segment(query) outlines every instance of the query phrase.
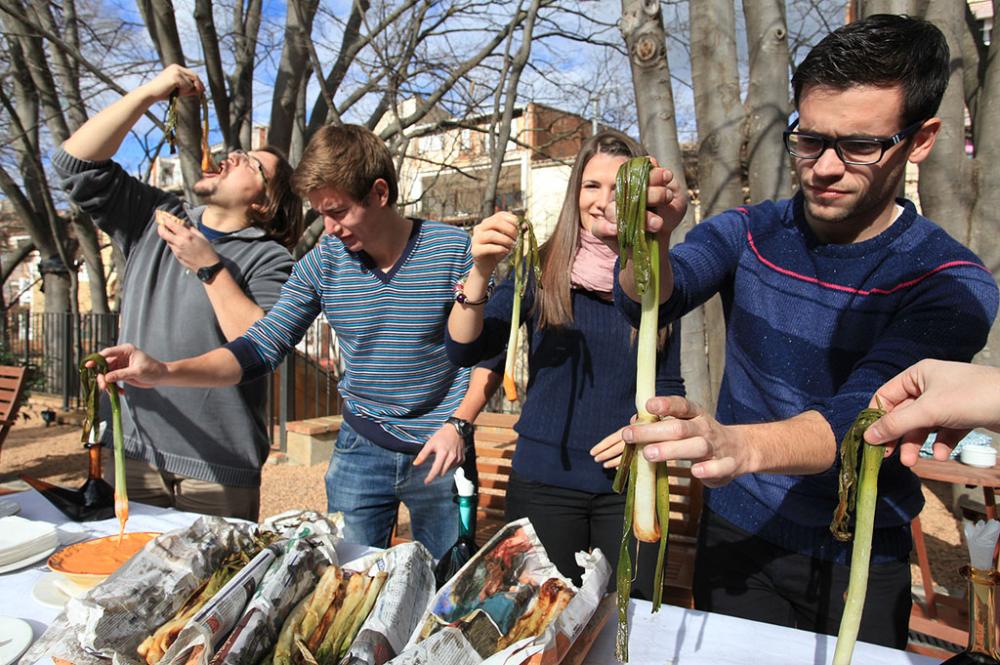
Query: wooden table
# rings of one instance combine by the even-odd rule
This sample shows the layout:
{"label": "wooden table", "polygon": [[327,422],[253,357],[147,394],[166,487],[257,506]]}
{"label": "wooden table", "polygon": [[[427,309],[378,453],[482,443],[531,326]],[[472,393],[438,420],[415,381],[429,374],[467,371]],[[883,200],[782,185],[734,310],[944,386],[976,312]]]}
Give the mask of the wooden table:
{"label": "wooden table", "polygon": [[[921,572],[925,601],[921,603],[915,601],[911,610],[910,629],[964,646],[968,639],[968,619],[966,599],[936,593],[919,516],[911,524],[912,536],[918,564]],[[985,511],[987,519],[997,519],[996,493],[1000,491],[1000,467],[984,468],[970,466],[954,460],[942,461],[920,457],[912,470],[923,480],[934,480],[983,488]]]}

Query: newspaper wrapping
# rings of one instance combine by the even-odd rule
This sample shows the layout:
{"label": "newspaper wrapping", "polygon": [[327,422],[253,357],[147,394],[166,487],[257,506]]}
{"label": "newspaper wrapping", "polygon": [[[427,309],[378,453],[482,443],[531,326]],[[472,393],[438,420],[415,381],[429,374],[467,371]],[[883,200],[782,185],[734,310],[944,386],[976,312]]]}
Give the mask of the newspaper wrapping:
{"label": "newspaper wrapping", "polygon": [[[591,553],[577,552],[576,561],[584,570],[581,586],[577,588],[560,575],[549,559],[528,518],[506,524],[435,596],[420,623],[401,654],[391,661],[391,665],[489,665],[558,662],[586,626],[604,595],[611,572],[607,559],[598,549]],[[555,579],[572,592],[572,597],[540,634],[524,638],[505,646],[503,639],[513,626],[538,603],[538,590],[545,581]]]}
{"label": "newspaper wrapping", "polygon": [[[283,606],[285,614],[310,589],[316,578],[316,568],[319,563],[337,563],[334,535],[339,532],[339,526],[316,513],[292,511],[265,521],[264,530],[281,533],[285,538],[262,550],[245,566],[197,613],[191,618],[161,660],[159,665],[206,665],[217,657],[219,662],[240,662],[252,665],[273,645],[280,625],[273,625],[274,605]],[[218,649],[225,639],[224,650]],[[299,555],[292,557],[285,557],[290,553]],[[294,596],[286,601],[285,595]]]}
{"label": "newspaper wrapping", "polygon": [[398,545],[381,554],[371,555],[346,564],[344,569],[363,571],[370,575],[383,571],[389,575],[371,611],[359,630],[341,665],[382,665],[401,652],[411,634],[417,626],[434,592],[433,558],[422,544],[415,542]]}
{"label": "newspaper wrapping", "polygon": [[[108,658],[121,665],[145,665],[136,650],[140,642],[173,617],[179,609],[231,553],[250,548],[259,525],[248,523],[232,523],[217,517],[201,517],[189,527],[159,536],[111,576],[79,599],[72,600],[41,637],[21,659],[21,665],[29,665],[49,656],[59,657],[78,665],[106,665]],[[339,514],[326,517],[310,511],[291,511],[265,521],[261,530],[276,532],[292,541],[308,538],[327,560],[337,562],[334,547],[342,531],[342,518]],[[308,587],[308,579],[300,584]]]}
{"label": "newspaper wrapping", "polygon": [[160,661],[160,665],[182,665],[189,662],[189,657],[193,662],[205,664],[215,651],[215,647],[226,637],[242,616],[244,609],[272,564],[277,559],[283,544],[279,542],[264,548],[220,589],[186,624]]}
{"label": "newspaper wrapping", "polygon": [[219,517],[200,517],[189,527],[158,536],[108,578],[79,598],[70,599],[65,609],[21,659],[21,663],[33,663],[46,656],[56,656],[80,665],[104,663],[111,657],[120,663],[140,663],[136,649],[143,639],[172,617],[229,553],[250,547],[256,525],[247,523],[230,523]]}
{"label": "newspaper wrapping", "polygon": [[337,563],[336,554],[332,547],[314,538],[292,538],[284,543],[284,552],[271,566],[230,635],[211,659],[212,664],[254,665],[275,645],[280,629],[292,608],[314,587],[322,566]]}

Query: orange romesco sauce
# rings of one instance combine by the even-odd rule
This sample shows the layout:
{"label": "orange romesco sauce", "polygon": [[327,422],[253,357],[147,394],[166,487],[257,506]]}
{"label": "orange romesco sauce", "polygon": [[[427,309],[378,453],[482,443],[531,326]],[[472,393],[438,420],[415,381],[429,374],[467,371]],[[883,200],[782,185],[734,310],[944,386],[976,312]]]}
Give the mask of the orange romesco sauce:
{"label": "orange romesco sauce", "polygon": [[142,533],[129,533],[122,536],[110,536],[73,545],[60,552],[50,560],[50,567],[61,572],[70,573],[101,574],[110,574],[116,570],[158,534],[146,532]]}
{"label": "orange romesco sauce", "polygon": [[121,543],[125,534],[125,525],[128,518],[128,501],[116,492],[115,493],[115,513],[120,525],[120,529],[118,538],[118,542]]}

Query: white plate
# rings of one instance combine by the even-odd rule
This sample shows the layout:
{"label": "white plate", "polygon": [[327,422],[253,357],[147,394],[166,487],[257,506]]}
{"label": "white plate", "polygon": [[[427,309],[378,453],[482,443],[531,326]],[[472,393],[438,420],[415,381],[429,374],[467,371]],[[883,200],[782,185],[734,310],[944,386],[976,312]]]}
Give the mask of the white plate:
{"label": "white plate", "polygon": [[20,505],[15,501],[4,499],[0,499],[0,517],[5,517],[17,514],[20,510]]}
{"label": "white plate", "polygon": [[0,574],[10,572],[21,569],[42,560],[46,559],[58,549],[61,545],[56,546],[25,558],[24,559],[0,566]]}
{"label": "white plate", "polygon": [[58,609],[62,609],[68,602],[69,596],[62,591],[57,584],[58,573],[50,572],[39,577],[32,589],[32,596],[36,602],[46,606]]}
{"label": "white plate", "polygon": [[21,619],[8,617],[0,617],[0,665],[9,665],[16,662],[19,657],[24,653],[33,641],[33,632],[30,624]]}

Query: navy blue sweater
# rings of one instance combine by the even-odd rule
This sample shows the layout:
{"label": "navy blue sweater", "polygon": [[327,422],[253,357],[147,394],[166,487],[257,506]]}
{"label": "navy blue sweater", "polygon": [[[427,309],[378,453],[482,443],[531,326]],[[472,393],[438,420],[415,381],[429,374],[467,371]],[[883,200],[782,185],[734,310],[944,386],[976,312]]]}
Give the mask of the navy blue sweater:
{"label": "navy blue sweater", "polygon": [[[632,328],[612,303],[588,291],[572,290],[573,324],[563,329],[538,330],[533,308],[533,284],[529,284],[522,302],[522,313],[527,313],[526,322],[529,347],[528,367],[529,375],[525,400],[515,429],[519,435],[512,466],[521,477],[559,487],[595,493],[610,493],[614,473],[594,461],[588,450],[607,435],[628,424],[635,411],[636,348],[632,340]],[[446,337],[446,347],[452,362],[466,367],[487,359],[483,366],[502,374],[510,326],[513,289],[511,279],[501,283],[485,308],[483,332],[477,340],[464,345]],[[679,365],[680,330],[676,325],[658,361],[657,394],[684,394]]]}
{"label": "navy blue sweater", "polygon": [[[667,321],[681,316],[719,292],[727,321],[725,367],[716,414],[722,424],[749,424],[782,420],[811,409],[820,412],[830,424],[839,443],[856,416],[885,381],[923,357],[967,361],[984,345],[999,302],[994,278],[975,255],[917,212],[910,201],[899,200],[905,211],[884,233],[855,244],[822,244],[804,221],[801,196],[791,199],[727,211],[698,225],[670,252],[676,290],[660,312]],[[848,561],[851,544],[835,541],[827,530],[837,501],[836,476],[839,461],[828,472],[810,476],[755,474],[742,476],[722,488],[707,490],[706,505],[733,524],[790,550],[841,563]],[[919,480],[895,455],[881,466],[872,561],[881,562],[906,558],[911,547],[909,523],[923,506]],[[616,288],[616,301],[631,319],[638,320],[638,306]]]}

